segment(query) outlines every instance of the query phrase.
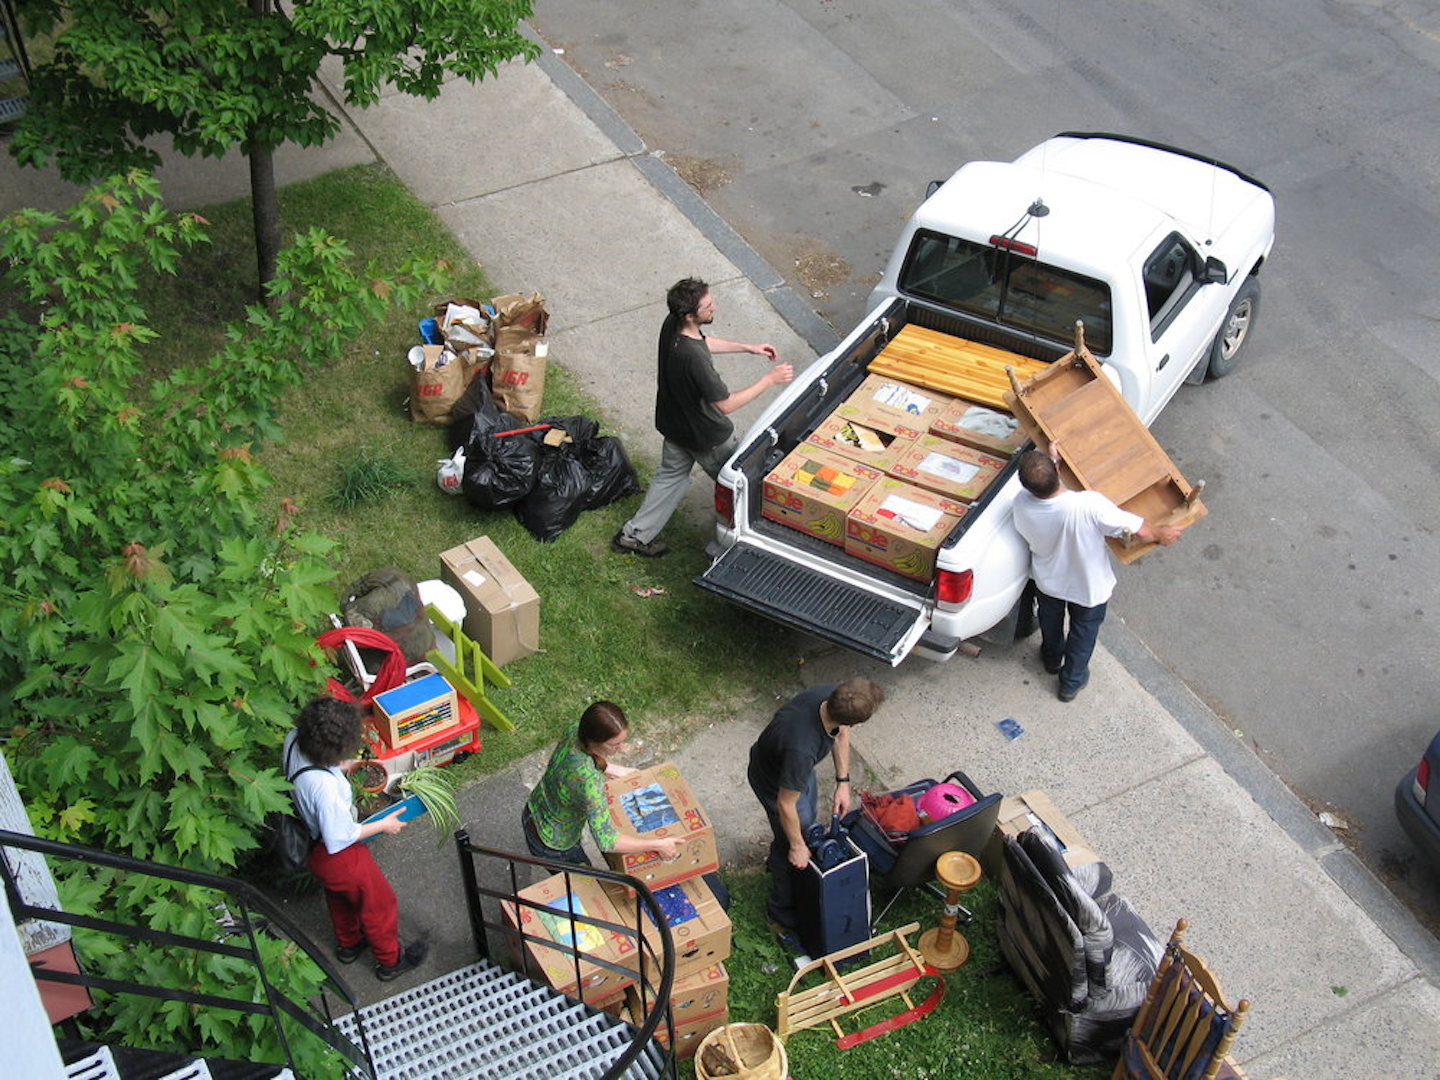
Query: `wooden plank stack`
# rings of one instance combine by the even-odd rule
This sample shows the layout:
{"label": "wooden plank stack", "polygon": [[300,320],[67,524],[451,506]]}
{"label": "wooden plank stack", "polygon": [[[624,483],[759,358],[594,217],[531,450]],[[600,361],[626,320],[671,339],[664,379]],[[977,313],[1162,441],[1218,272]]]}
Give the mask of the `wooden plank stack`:
{"label": "wooden plank stack", "polygon": [[871,372],[892,376],[916,385],[996,408],[1006,409],[1005,394],[1010,388],[1006,373],[1007,366],[1013,368],[1021,379],[1027,379],[1045,370],[1047,364],[1011,352],[911,324],[902,328],[868,367]]}

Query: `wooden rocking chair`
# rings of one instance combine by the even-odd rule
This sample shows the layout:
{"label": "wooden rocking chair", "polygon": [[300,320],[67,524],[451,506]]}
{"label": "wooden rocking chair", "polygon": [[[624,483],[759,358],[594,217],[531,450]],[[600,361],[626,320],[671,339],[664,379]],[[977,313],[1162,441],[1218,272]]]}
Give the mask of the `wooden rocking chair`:
{"label": "wooden rocking chair", "polygon": [[1181,944],[1188,923],[1181,918],[1166,945],[1156,973],[1124,1043],[1111,1080],[1210,1080],[1244,1076],[1225,1056],[1249,1008],[1249,999],[1241,999],[1233,1009],[1224,1002],[1218,983],[1204,963]]}

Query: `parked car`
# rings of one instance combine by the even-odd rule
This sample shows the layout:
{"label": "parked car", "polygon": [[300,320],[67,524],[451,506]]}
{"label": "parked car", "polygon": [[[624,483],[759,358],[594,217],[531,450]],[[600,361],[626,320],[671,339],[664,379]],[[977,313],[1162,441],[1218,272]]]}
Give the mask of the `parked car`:
{"label": "parked car", "polygon": [[1440,868],[1440,731],[1437,731],[1417,766],[1409,772],[1395,790],[1395,808],[1399,822],[1415,844],[1434,865]]}

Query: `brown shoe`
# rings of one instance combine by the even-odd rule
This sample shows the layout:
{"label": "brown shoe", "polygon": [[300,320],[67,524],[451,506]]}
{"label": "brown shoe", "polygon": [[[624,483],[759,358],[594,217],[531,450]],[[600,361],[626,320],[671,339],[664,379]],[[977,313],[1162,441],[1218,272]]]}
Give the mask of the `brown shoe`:
{"label": "brown shoe", "polygon": [[665,555],[669,549],[667,544],[657,539],[647,543],[626,535],[618,531],[612,540],[612,550],[621,553],[630,553],[652,558]]}

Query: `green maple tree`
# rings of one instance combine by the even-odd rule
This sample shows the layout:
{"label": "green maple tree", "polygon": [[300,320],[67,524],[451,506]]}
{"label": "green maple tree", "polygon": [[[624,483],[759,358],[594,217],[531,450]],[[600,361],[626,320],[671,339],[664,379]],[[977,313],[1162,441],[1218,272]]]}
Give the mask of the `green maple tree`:
{"label": "green maple tree", "polygon": [[339,122],[315,91],[321,64],[329,59],[342,65],[344,104],[359,107],[374,104],[387,87],[429,100],[438,96],[447,73],[475,82],[496,73],[499,65],[514,58],[532,59],[538,49],[517,27],[531,12],[531,0],[243,0],[170,0],[162,5],[120,0],[15,0],[25,31],[50,42],[54,51],[34,64],[29,108],[14,134],[10,151],[22,163],[41,167],[52,161],[65,179],[84,184],[133,167],[156,168],[160,156],[146,140],[164,132],[181,154],[218,156],[238,147],[249,159],[260,290],[275,276],[281,234],[271,154],[284,143],[319,146],[339,132]]}
{"label": "green maple tree", "polygon": [[[96,187],[64,215],[22,210],[0,222],[0,287],[18,306],[0,318],[0,435],[9,451],[0,464],[0,730],[31,819],[43,835],[183,867],[225,874],[243,861],[268,810],[289,809],[288,784],[278,771],[278,745],[299,704],[322,687],[313,634],[336,604],[329,540],[299,528],[287,502],[278,519],[261,515],[269,479],[250,447],[276,434],[277,395],[338,351],[348,336],[395,305],[411,307],[440,286],[439,270],[413,264],[391,279],[357,272],[346,245],[318,230],[302,236],[278,258],[274,308],[254,304],[219,353],[167,371],[145,357],[158,334],[148,326],[136,283],[152,270],[173,271],[184,248],[205,241],[203,220],[163,209],[153,178],[138,172]],[[116,998],[105,1005],[112,1038],[192,1050],[207,1044],[251,1061],[282,1059],[264,1019],[141,998]],[[73,865],[57,875],[66,907],[189,934],[214,933],[213,894]],[[247,986],[240,962],[181,950],[122,949],[101,934],[78,939],[85,960],[112,977],[213,991]],[[318,985],[319,971],[284,941],[266,940],[267,959],[301,1001]]]}

